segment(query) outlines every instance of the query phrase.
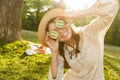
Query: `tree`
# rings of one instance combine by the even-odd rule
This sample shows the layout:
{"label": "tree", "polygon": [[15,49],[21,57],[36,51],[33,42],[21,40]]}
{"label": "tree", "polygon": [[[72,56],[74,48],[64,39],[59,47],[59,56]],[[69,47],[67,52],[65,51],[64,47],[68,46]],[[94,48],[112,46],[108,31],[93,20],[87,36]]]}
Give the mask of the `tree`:
{"label": "tree", "polygon": [[27,30],[36,31],[38,30],[38,26],[41,19],[46,12],[47,11],[51,8],[50,4],[51,6],[51,1],[49,0],[25,0],[24,3],[23,10],[22,19],[23,21],[22,28]]}
{"label": "tree", "polygon": [[21,21],[22,7],[23,0],[0,0],[0,41],[3,42],[11,42],[17,40],[21,40]]}

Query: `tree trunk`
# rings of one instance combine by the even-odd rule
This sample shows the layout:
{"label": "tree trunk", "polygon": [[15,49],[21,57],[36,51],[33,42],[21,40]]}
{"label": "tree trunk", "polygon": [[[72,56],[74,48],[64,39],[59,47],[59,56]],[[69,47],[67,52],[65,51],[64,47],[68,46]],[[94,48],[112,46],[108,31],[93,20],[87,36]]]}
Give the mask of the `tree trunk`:
{"label": "tree trunk", "polygon": [[11,42],[17,40],[21,40],[21,18],[22,14],[21,16],[22,12],[22,6],[23,0],[0,0],[0,41],[7,42]]}

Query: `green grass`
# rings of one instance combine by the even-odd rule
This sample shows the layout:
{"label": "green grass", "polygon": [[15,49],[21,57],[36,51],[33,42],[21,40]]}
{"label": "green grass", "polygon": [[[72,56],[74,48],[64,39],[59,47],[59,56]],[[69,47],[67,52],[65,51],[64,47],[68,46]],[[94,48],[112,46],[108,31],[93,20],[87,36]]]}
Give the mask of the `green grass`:
{"label": "green grass", "polygon": [[23,39],[29,41],[37,43],[40,41],[38,41],[37,32],[30,31],[24,30],[22,30],[22,35]]}
{"label": "green grass", "polygon": [[104,60],[105,72],[105,76],[106,80],[120,80],[120,47],[118,47],[106,45],[105,48],[105,55]]}
{"label": "green grass", "polygon": [[0,46],[0,80],[43,80],[47,79],[48,69],[50,62],[50,55],[37,54],[35,55],[30,56],[26,55],[25,50],[29,48],[27,41],[17,41],[4,45]]}
{"label": "green grass", "polygon": [[[48,70],[50,63],[51,56],[46,54],[37,54],[30,56],[26,55],[24,51],[29,48],[28,43],[27,41],[31,41],[37,43],[38,43],[37,35],[36,32],[34,32],[22,30],[22,34],[23,38],[25,41],[17,41],[4,45],[0,46],[0,80],[47,80]],[[111,46],[109,45],[105,45],[105,55],[104,59],[105,77],[106,80],[120,80],[120,47]]]}

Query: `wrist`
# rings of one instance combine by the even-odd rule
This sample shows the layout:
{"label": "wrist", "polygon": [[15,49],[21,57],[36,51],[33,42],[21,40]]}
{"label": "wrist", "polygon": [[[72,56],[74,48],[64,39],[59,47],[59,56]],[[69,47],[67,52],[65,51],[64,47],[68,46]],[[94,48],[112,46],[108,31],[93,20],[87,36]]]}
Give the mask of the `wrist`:
{"label": "wrist", "polygon": [[60,52],[57,50],[54,51],[52,51],[52,53],[57,54]]}
{"label": "wrist", "polygon": [[53,52],[52,51],[52,56],[58,56],[59,52],[57,51]]}

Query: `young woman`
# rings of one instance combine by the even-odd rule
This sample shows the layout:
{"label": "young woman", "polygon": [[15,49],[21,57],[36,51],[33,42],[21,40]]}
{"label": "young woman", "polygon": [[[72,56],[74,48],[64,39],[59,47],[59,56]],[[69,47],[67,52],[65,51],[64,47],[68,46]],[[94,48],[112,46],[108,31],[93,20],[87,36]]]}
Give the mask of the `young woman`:
{"label": "young woman", "polygon": [[[60,9],[54,9],[45,14],[40,23],[38,31],[38,35],[41,43],[46,46],[47,46],[51,49],[52,53],[51,63],[50,67],[49,76],[49,80],[104,80],[103,64],[104,48],[104,39],[105,35],[113,21],[116,15],[119,8],[119,5],[117,0],[98,0],[93,6],[87,9],[72,13],[66,13],[64,10]],[[80,18],[84,16],[97,16],[97,18],[91,21],[91,23],[81,28],[77,27],[75,28],[71,25],[75,20]],[[68,68],[68,69],[64,75],[63,76],[64,68]]]}

